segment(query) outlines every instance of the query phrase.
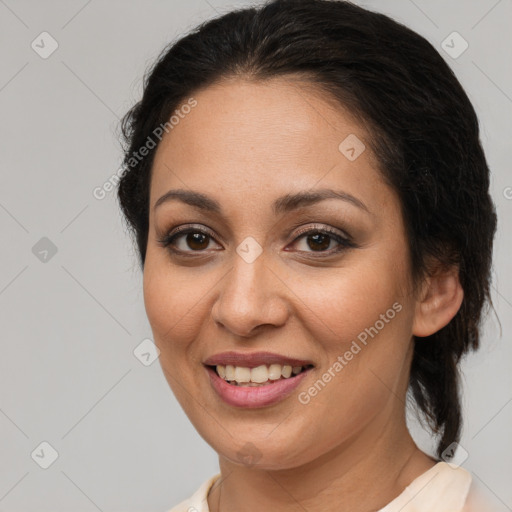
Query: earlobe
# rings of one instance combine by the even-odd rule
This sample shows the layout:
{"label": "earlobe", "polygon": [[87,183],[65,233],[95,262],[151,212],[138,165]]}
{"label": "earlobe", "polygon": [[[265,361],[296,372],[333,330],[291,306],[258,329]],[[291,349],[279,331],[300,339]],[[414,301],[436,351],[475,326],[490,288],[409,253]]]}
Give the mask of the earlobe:
{"label": "earlobe", "polygon": [[417,299],[412,334],[418,337],[423,337],[431,335],[440,330],[449,323],[459,310],[463,300],[464,294],[459,278],[457,266],[452,268],[439,271],[435,274],[430,276],[425,279],[420,295]]}

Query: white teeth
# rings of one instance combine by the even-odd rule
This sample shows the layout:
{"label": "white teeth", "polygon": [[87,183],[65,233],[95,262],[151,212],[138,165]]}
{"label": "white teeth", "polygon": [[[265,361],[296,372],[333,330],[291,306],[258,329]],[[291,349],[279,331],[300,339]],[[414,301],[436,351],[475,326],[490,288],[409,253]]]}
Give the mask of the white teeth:
{"label": "white teeth", "polygon": [[266,365],[261,365],[259,366],[251,369],[251,372],[250,381],[254,383],[263,383],[267,381],[269,377],[269,373]]}
{"label": "white teeth", "polygon": [[223,377],[227,380],[234,380],[235,376],[235,367],[231,365],[227,365],[225,368],[225,377]]}
{"label": "white teeth", "polygon": [[277,364],[271,364],[269,368],[268,377],[271,380],[276,380],[281,378],[282,368],[283,368],[281,365]]}
{"label": "white teeth", "polygon": [[303,366],[294,367],[287,365],[271,364],[270,366],[262,365],[252,368],[229,365],[216,365],[217,374],[226,381],[232,381],[237,384],[247,386],[254,386],[262,384],[269,384],[274,381],[284,378],[289,378],[298,374],[303,370]]}
{"label": "white teeth", "polygon": [[288,378],[291,376],[292,372],[292,366],[288,365],[284,365],[282,368],[281,373],[282,377],[287,378]]}
{"label": "white teeth", "polygon": [[250,382],[251,380],[251,371],[249,368],[245,367],[240,367],[236,366],[235,369],[235,373],[234,380],[235,380],[240,383]]}

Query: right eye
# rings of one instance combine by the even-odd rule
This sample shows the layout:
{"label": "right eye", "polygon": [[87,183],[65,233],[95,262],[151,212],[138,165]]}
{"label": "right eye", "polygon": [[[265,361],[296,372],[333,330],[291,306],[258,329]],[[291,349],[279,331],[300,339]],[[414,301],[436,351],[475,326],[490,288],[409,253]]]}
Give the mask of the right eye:
{"label": "right eye", "polygon": [[204,251],[209,248],[210,242],[214,239],[213,234],[208,230],[189,226],[187,227],[181,227],[171,232],[158,240],[159,244],[174,253],[181,253],[185,255],[191,255],[189,253],[199,253]]}

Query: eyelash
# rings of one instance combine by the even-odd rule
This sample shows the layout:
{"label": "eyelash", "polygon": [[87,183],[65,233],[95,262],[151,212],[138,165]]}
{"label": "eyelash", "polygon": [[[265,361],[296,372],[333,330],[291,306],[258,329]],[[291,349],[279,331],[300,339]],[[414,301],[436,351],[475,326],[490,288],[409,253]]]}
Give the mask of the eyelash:
{"label": "eyelash", "polygon": [[[319,258],[333,255],[349,248],[354,248],[358,246],[348,237],[341,236],[335,229],[327,227],[318,228],[316,227],[310,227],[299,232],[292,243],[294,243],[304,236],[315,234],[321,234],[329,236],[339,244],[338,248],[325,251],[298,251],[305,252]],[[205,250],[191,251],[184,251],[176,249],[172,246],[178,238],[184,235],[192,233],[196,234],[199,233],[207,236],[214,240],[215,238],[210,230],[190,226],[178,228],[174,233],[170,233],[162,238],[158,239],[158,243],[163,247],[175,254],[182,255],[186,257],[194,257],[198,254],[201,254]]]}

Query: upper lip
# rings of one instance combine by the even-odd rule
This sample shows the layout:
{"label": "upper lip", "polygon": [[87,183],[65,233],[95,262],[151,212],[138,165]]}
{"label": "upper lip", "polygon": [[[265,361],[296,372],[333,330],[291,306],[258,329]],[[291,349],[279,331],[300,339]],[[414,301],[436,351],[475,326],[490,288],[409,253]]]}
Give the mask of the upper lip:
{"label": "upper lip", "polygon": [[297,359],[270,352],[254,352],[250,353],[242,352],[229,351],[216,354],[207,358],[203,363],[208,366],[224,365],[229,365],[252,368],[262,365],[280,364],[281,365],[289,365],[293,367],[313,365],[311,361],[301,359]]}

